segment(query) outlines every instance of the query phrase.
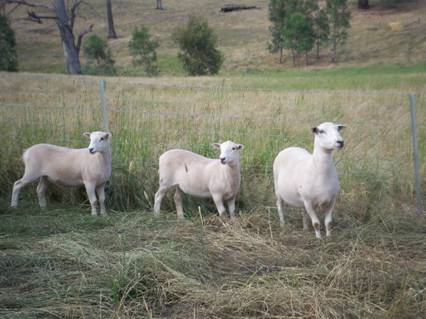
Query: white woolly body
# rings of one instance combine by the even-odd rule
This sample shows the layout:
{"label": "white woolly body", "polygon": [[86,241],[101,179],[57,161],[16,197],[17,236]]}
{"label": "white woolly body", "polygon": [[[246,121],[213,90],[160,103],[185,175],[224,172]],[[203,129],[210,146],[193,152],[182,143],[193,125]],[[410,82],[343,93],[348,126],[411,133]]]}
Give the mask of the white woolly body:
{"label": "white woolly body", "polygon": [[211,159],[186,150],[174,149],[166,152],[160,156],[159,163],[160,184],[178,186],[184,193],[195,196],[202,197],[210,197],[214,194],[220,194],[224,200],[228,200],[236,195],[240,186],[240,176],[239,167],[232,167],[222,164],[219,159]]}
{"label": "white woolly body", "polygon": [[[325,220],[326,232],[327,236],[331,234],[329,225],[332,220],[332,214],[338,192],[340,188],[337,172],[332,157],[332,150],[343,148],[344,142],[339,132],[344,127],[343,125],[326,122],[312,129],[315,135],[314,150],[312,154],[304,149],[297,147],[289,147],[280,152],[275,159],[273,164],[273,168],[275,192],[277,199],[277,206],[281,224],[284,225],[284,211],[283,202],[298,207],[304,207],[311,220],[314,227],[316,236],[321,239],[319,219],[315,213],[319,210],[324,210],[326,214]],[[307,229],[307,222],[306,213],[303,216],[303,223],[304,229]]]}
{"label": "white woolly body", "polygon": [[296,147],[290,147],[280,152],[274,162],[274,181],[276,191],[287,204],[298,207],[304,207],[304,203],[308,201],[312,202],[315,208],[325,208],[329,206],[339,191],[339,182],[335,166],[327,161],[315,161],[314,156],[304,149]]}
{"label": "white woolly body", "polygon": [[37,170],[40,176],[46,176],[50,182],[71,186],[83,185],[84,181],[93,183],[97,186],[102,184],[109,180],[111,173],[111,163],[100,153],[91,154],[87,148],[75,149],[48,144],[37,144],[27,149],[23,155],[24,165],[32,170]]}
{"label": "white woolly body", "polygon": [[14,183],[11,202],[11,207],[17,207],[19,194],[22,187],[38,179],[37,193],[39,201],[39,204],[43,209],[46,205],[46,193],[48,181],[69,186],[73,186],[84,185],[88,195],[92,210],[92,215],[96,215],[97,211],[96,204],[98,195],[101,214],[106,214],[104,202],[105,200],[105,193],[104,188],[111,175],[111,150],[110,141],[111,133],[98,131],[90,133],[84,133],[85,136],[90,137],[90,144],[88,148],[76,149],[48,144],[41,144],[33,145],[24,152],[23,159],[25,166],[24,176],[19,180]]}
{"label": "white woolly body", "polygon": [[182,197],[182,192],[192,196],[213,198],[220,215],[223,215],[226,210],[224,203],[226,203],[231,217],[234,217],[235,199],[240,187],[240,169],[239,152],[244,146],[228,141],[221,144],[214,144],[215,147],[221,149],[220,159],[211,159],[189,151],[180,149],[176,149],[170,150],[161,155],[159,159],[159,188],[155,196],[154,213],[159,215],[161,202],[166,192],[171,188],[176,188],[175,201],[178,216],[183,218]]}

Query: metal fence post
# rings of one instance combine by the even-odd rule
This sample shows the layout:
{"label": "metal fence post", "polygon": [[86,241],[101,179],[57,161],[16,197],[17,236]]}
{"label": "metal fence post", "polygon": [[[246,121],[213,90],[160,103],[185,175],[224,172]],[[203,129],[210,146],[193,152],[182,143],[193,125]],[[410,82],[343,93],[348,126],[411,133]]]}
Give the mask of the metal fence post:
{"label": "metal fence post", "polygon": [[414,167],[415,182],[416,202],[416,206],[417,214],[420,215],[423,213],[422,199],[422,195],[420,181],[419,163],[418,148],[417,134],[416,121],[416,95],[412,93],[408,95],[410,104],[411,125],[412,131],[413,157]]}
{"label": "metal fence post", "polygon": [[106,83],[105,85],[105,80],[100,80],[99,83],[99,89],[101,105],[101,108],[103,116],[103,129],[106,131],[110,130],[109,129],[109,124],[108,111],[107,102],[105,94],[105,89]]}

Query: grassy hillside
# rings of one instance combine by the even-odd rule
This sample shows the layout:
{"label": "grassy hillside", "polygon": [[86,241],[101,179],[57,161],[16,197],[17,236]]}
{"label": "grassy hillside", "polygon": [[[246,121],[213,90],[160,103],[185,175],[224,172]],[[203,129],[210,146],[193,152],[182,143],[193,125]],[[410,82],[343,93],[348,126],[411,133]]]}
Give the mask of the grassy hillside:
{"label": "grassy hillside", "polygon": [[[269,2],[265,0],[256,1],[252,0],[243,2],[259,6],[261,10],[250,10],[223,14],[219,12],[219,8],[230,1],[207,0],[191,1],[168,0],[164,2],[166,10],[160,11],[154,9],[155,0],[133,1],[113,0],[116,27],[120,39],[108,41],[118,65],[122,73],[130,75],[142,74],[142,70],[132,67],[127,45],[132,28],[144,24],[149,26],[153,35],[159,39],[161,45],[159,49],[159,63],[163,74],[182,74],[182,70],[176,57],[176,48],[171,39],[171,34],[175,28],[184,24],[189,14],[197,14],[205,16],[218,35],[220,48],[225,54],[225,62],[223,72],[237,72],[258,69],[279,69],[292,67],[289,58],[284,65],[277,64],[277,55],[268,52],[267,45],[270,38],[267,8]],[[396,63],[411,64],[426,60],[426,23],[424,19],[426,8],[424,1],[410,1],[395,8],[387,9],[379,5],[366,12],[356,9],[356,1],[351,1],[352,18],[347,45],[340,53],[340,64],[361,64]],[[17,35],[20,70],[36,72],[63,72],[63,54],[55,25],[51,22],[38,24],[20,19],[26,15],[26,8],[20,8],[13,13],[13,25]],[[106,31],[104,0],[92,0],[89,6],[82,6],[76,29],[80,30],[90,23],[94,24],[94,33],[105,37]],[[329,63],[328,52],[323,50],[321,60],[309,67],[326,67]],[[398,25],[400,29],[390,28],[390,22]]]}
{"label": "grassy hillside", "polygon": [[[425,78],[424,65],[407,67],[357,67],[307,72],[250,72],[243,76],[188,78],[177,77],[137,78],[106,78],[111,130],[113,134],[113,176],[107,190],[109,218],[92,218],[84,190],[50,186],[48,210],[42,211],[37,208],[34,184],[23,189],[19,209],[8,208],[12,184],[22,173],[21,154],[23,149],[35,143],[46,142],[77,147],[87,147],[87,140],[80,135],[85,131],[99,129],[101,125],[97,77],[22,73],[14,74],[0,73],[0,132],[1,136],[0,171],[0,317],[5,318],[363,318],[421,318],[426,310],[426,219],[415,215],[409,113],[406,92],[417,92],[422,184],[426,185],[425,144],[426,135]],[[283,147],[294,145],[312,148],[311,126],[325,120],[345,123],[348,127],[343,133],[347,146],[334,156],[342,188],[337,204],[332,237],[322,241],[316,240],[312,229],[303,233],[300,210],[289,209],[286,216],[287,225],[281,230],[275,208],[271,176],[272,159]],[[157,156],[171,147],[184,147],[208,156],[217,156],[210,143],[230,138],[245,145],[242,155],[242,188],[238,200],[239,218],[234,222],[216,217],[214,205],[208,200],[185,198],[185,221],[177,221],[171,195],[165,200],[160,218],[152,216],[153,196],[158,184]]]}

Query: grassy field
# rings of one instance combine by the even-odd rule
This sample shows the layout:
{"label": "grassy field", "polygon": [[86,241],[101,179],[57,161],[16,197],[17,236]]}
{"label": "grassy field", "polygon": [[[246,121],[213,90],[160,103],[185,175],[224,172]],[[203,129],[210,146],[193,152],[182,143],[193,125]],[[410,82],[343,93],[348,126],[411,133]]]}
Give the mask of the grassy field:
{"label": "grassy field", "polygon": [[[113,136],[113,176],[107,190],[110,215],[106,218],[93,218],[83,190],[52,186],[49,191],[49,207],[44,212],[37,208],[34,185],[23,189],[19,209],[8,209],[12,182],[21,176],[23,167],[19,159],[23,149],[35,143],[46,142],[77,147],[87,147],[81,132],[100,129],[102,120],[99,104],[98,78],[39,74],[0,74],[0,186],[0,314],[2,318],[352,318],[421,318],[426,310],[426,219],[415,215],[409,114],[407,92],[417,93],[422,183],[426,186],[426,150],[425,66],[376,66],[302,72],[254,71],[241,76],[189,78],[135,78],[115,77],[106,79],[110,126]],[[343,133],[348,147],[334,155],[342,186],[337,206],[332,238],[316,241],[312,230],[303,233],[300,211],[290,208],[285,229],[280,229],[274,202],[271,174],[272,161],[279,150],[292,144],[312,148],[311,126],[327,120],[345,123],[348,127]],[[236,222],[218,219],[211,201],[186,198],[185,204],[186,221],[177,221],[170,196],[165,202],[162,216],[155,219],[150,211],[157,186],[157,156],[171,147],[184,147],[209,156],[217,156],[210,143],[231,139],[246,145],[242,155],[242,189],[237,203],[240,216]]]}
{"label": "grassy field", "polygon": [[[127,47],[132,29],[143,24],[149,26],[152,34],[160,41],[158,52],[159,64],[162,74],[171,75],[180,75],[184,73],[177,59],[177,49],[171,38],[172,31],[186,23],[189,14],[196,14],[206,17],[218,36],[219,48],[225,55],[225,62],[221,72],[225,74],[247,72],[254,70],[287,69],[293,67],[287,51],[284,65],[278,64],[278,55],[268,52],[267,46],[270,39],[267,0],[253,0],[243,1],[248,5],[258,5],[260,9],[223,14],[218,12],[221,6],[230,2],[226,0],[168,0],[164,2],[165,11],[154,10],[155,1],[150,0],[142,1],[114,0],[113,7],[116,28],[119,38],[108,42],[120,73],[127,75],[143,75],[142,69],[133,67]],[[424,19],[426,8],[424,1],[405,1],[392,8],[387,8],[380,4],[381,0],[371,1],[372,9],[368,11],[357,10],[356,1],[352,0],[350,6],[352,13],[351,26],[346,46],[339,51],[339,60],[340,64],[365,65],[387,63],[399,63],[410,64],[426,61],[426,23]],[[63,53],[56,26],[50,21],[40,24],[24,20],[28,9],[23,7],[18,9],[11,15],[13,27],[16,32],[18,49],[19,67],[20,71],[39,72],[65,72]],[[106,37],[105,2],[100,0],[92,0],[89,5],[81,6],[75,28],[77,33],[90,24],[94,24],[94,33],[102,37]],[[307,68],[323,68],[329,66],[330,56],[329,50],[325,49],[321,53],[320,62],[311,57],[311,65]],[[393,31],[389,23],[399,24],[400,28]],[[298,67],[304,67],[302,60]]]}

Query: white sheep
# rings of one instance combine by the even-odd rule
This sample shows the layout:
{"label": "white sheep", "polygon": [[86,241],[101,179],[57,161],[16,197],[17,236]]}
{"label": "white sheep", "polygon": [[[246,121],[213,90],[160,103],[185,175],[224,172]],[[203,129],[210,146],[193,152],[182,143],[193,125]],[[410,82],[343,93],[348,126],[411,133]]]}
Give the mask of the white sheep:
{"label": "white sheep", "polygon": [[46,208],[46,193],[48,181],[69,186],[76,186],[84,184],[91,206],[91,212],[95,217],[97,213],[96,205],[97,201],[96,193],[99,198],[100,210],[101,215],[106,215],[105,202],[105,185],[111,175],[111,147],[110,145],[111,133],[97,131],[90,133],[87,132],[82,135],[90,137],[90,143],[89,148],[75,149],[48,144],[41,144],[33,145],[25,151],[22,157],[25,165],[25,171],[23,177],[14,183],[11,202],[11,207],[17,207],[19,194],[22,187],[38,179],[39,181],[37,188],[38,201],[41,208]]}
{"label": "white sheep", "polygon": [[240,187],[240,162],[239,151],[243,149],[243,145],[234,143],[230,140],[221,144],[216,143],[212,145],[221,152],[219,159],[210,159],[192,152],[180,149],[176,149],[170,150],[162,154],[159,159],[159,188],[155,196],[154,213],[159,216],[160,210],[161,202],[166,193],[170,188],[175,187],[176,191],[174,197],[178,217],[183,219],[182,194],[183,193],[199,197],[212,197],[220,216],[223,216],[226,211],[224,203],[227,204],[229,213],[232,219],[235,217],[235,199]]}
{"label": "white sheep", "polygon": [[332,157],[332,153],[333,149],[341,149],[344,145],[344,141],[339,132],[345,126],[327,122],[311,129],[315,137],[313,155],[304,149],[296,147],[290,147],[285,149],[278,154],[274,161],[273,166],[275,193],[277,198],[277,206],[281,225],[284,226],[283,207],[283,201],[293,206],[305,208],[306,212],[303,213],[303,229],[306,230],[308,226],[306,213],[310,216],[315,232],[317,238],[321,238],[320,227],[320,222],[315,212],[322,208],[325,212],[325,221],[326,235],[330,236],[330,224],[332,220],[332,215],[337,195],[340,189],[338,175]]}

